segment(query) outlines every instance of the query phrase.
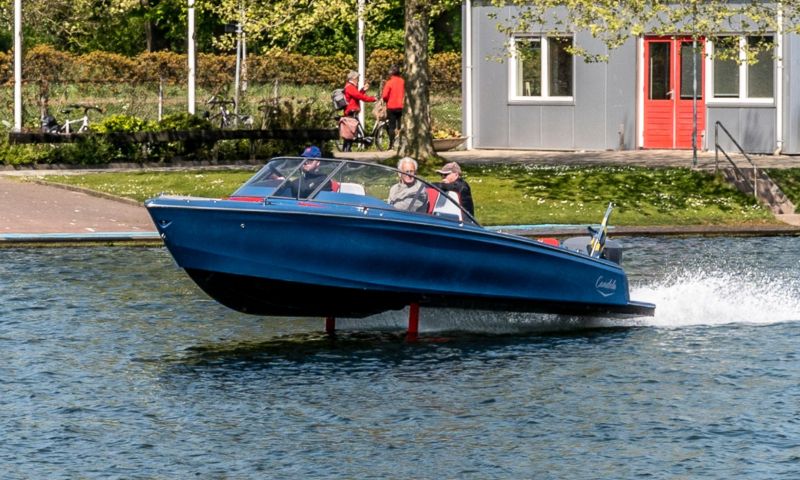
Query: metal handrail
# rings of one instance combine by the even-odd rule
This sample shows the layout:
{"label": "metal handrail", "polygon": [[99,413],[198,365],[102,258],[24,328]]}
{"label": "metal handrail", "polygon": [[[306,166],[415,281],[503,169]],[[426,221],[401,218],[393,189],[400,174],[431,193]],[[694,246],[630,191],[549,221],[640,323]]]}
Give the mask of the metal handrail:
{"label": "metal handrail", "polygon": [[[726,128],[722,125],[720,121],[715,121],[715,175],[718,171],[719,157],[720,150],[732,166],[737,175],[753,190],[754,197],[758,199],[757,191],[758,173],[756,164],[752,160]],[[719,129],[721,128],[733,144],[737,147],[739,151],[747,160],[753,168],[753,182],[751,183],[744,175],[728,154],[719,143]]]}

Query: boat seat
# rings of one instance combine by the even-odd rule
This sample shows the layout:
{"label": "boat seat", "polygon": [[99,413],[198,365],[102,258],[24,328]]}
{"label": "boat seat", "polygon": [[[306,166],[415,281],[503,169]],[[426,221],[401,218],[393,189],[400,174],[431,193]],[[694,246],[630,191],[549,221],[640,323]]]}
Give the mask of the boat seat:
{"label": "boat seat", "polygon": [[356,183],[344,182],[340,182],[338,192],[341,193],[346,193],[360,195],[365,195],[365,189],[363,185]]}
{"label": "boat seat", "polygon": [[437,190],[428,187],[428,197],[430,213],[435,216],[440,216],[453,218],[462,221],[462,210],[459,208],[460,204],[460,199],[458,193],[453,191],[446,192],[449,199],[441,195]]}
{"label": "boat seat", "polygon": [[433,214],[435,204],[438,199],[439,195],[439,191],[432,187],[426,187],[428,200],[427,211],[428,214]]}

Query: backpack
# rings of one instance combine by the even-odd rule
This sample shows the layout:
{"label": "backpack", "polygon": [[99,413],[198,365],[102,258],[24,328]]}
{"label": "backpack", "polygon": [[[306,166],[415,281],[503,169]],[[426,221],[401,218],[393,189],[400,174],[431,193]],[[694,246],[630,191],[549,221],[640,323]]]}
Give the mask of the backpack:
{"label": "backpack", "polygon": [[347,101],[345,97],[344,90],[342,89],[337,89],[332,92],[331,97],[335,110],[339,110],[344,109],[347,105]]}

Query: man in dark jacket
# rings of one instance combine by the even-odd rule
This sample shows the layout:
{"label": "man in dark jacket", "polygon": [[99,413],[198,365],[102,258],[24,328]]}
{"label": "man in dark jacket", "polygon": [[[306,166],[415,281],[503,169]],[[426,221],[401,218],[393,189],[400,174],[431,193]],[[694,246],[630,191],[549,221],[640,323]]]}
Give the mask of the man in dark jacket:
{"label": "man in dark jacket", "polygon": [[313,145],[308,147],[302,152],[300,156],[306,159],[300,169],[299,176],[286,184],[275,196],[289,196],[295,198],[306,198],[321,186],[320,191],[332,191],[332,186],[330,181],[323,183],[327,177],[326,174],[319,172],[321,152],[319,148]]}
{"label": "man in dark jacket", "polygon": [[474,217],[474,206],[470,186],[461,176],[462,171],[458,163],[454,162],[449,162],[436,172],[442,176],[442,181],[433,184],[446,192],[451,191],[455,191],[459,195],[461,206]]}

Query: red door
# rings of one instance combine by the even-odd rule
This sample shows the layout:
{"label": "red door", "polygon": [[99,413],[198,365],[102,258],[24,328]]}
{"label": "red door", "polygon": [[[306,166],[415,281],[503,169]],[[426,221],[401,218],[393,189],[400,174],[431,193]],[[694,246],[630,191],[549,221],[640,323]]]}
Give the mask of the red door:
{"label": "red door", "polygon": [[[686,149],[692,147],[692,134],[694,127],[693,102],[693,82],[692,39],[680,37],[646,37],[644,41],[645,70],[644,75],[644,148]],[[696,81],[697,141],[698,148],[702,143],[705,125],[705,109],[703,93],[704,64],[703,59],[703,42],[699,41],[697,46],[696,65],[697,77]]]}

